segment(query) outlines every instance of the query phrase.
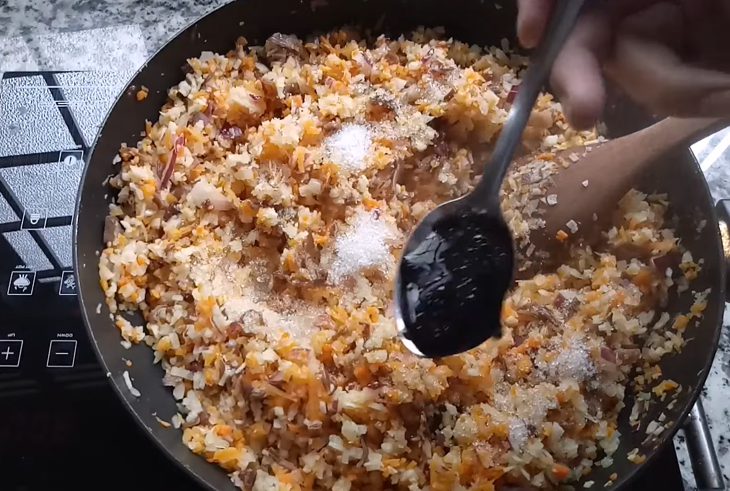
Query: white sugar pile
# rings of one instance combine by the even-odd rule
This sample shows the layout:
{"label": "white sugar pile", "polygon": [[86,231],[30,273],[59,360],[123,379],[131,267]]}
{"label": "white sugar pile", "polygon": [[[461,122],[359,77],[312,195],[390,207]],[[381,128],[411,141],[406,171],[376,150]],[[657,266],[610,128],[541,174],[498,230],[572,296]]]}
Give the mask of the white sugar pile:
{"label": "white sugar pile", "polygon": [[549,411],[558,407],[557,396],[557,388],[551,384],[543,383],[530,388],[521,388],[513,391],[513,386],[509,384],[499,385],[494,400],[494,407],[501,412],[509,428],[509,440],[514,449],[519,450],[525,445],[530,435],[530,427],[540,427],[544,422]]}
{"label": "white sugar pile", "polygon": [[372,142],[372,134],[370,129],[366,126],[354,124],[346,124],[338,131],[325,139],[325,147],[328,157],[346,173],[350,173],[364,170],[367,166],[367,155],[370,150]]}
{"label": "white sugar pile", "polygon": [[357,213],[346,232],[337,237],[334,244],[334,256],[329,273],[329,279],[331,283],[336,283],[359,272],[370,270],[379,270],[385,272],[392,266],[393,257],[390,251],[389,243],[398,237],[395,228],[376,214],[362,210]]}
{"label": "white sugar pile", "polygon": [[550,363],[538,362],[537,366],[549,377],[556,380],[562,380],[569,379],[578,382],[582,382],[592,377],[595,373],[595,367],[592,362],[590,354],[583,340],[576,338],[572,338],[565,346],[560,346],[556,358]]}

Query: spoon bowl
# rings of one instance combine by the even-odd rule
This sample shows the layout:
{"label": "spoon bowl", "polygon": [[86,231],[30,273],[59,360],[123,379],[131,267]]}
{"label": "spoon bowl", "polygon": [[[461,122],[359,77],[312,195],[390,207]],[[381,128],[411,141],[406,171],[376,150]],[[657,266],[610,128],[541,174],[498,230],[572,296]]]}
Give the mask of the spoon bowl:
{"label": "spoon bowl", "polygon": [[498,337],[501,333],[501,304],[512,282],[514,266],[514,248],[510,231],[499,213],[495,215],[475,205],[473,195],[447,202],[434,210],[417,226],[404,250],[396,284],[396,315],[398,331],[403,342],[410,351],[420,356],[441,357],[457,354],[476,347],[490,337]]}

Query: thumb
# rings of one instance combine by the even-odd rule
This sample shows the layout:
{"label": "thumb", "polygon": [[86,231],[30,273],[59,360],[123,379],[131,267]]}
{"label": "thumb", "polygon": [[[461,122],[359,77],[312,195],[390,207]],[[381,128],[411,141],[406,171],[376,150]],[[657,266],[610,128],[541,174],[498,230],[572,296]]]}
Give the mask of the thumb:
{"label": "thumb", "polygon": [[520,42],[524,48],[531,49],[536,47],[541,40],[554,7],[554,0],[518,0],[517,34]]}

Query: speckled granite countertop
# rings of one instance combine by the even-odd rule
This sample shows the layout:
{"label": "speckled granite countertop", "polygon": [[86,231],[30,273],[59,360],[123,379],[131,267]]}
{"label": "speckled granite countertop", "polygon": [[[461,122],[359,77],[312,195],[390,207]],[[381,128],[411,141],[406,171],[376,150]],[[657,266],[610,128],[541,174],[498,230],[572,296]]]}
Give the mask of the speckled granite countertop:
{"label": "speckled granite countertop", "polygon": [[[129,75],[181,28],[196,18],[227,2],[227,0],[82,0],[49,0],[45,2],[30,0],[11,0],[0,3],[0,71],[73,70],[119,71],[122,76]],[[730,473],[730,452],[726,436],[730,428],[730,416],[727,401],[730,388],[730,316],[726,310],[722,341],[703,395],[703,400],[726,482]],[[705,174],[715,199],[730,198],[730,130],[725,130],[693,146]],[[686,454],[681,432],[675,440],[687,486],[691,489],[694,481]]]}
{"label": "speckled granite countertop", "polygon": [[202,15],[227,2],[223,0],[164,0],[160,1],[130,0],[113,1],[109,0],[51,0],[43,2],[35,0],[11,0],[0,3],[0,71],[41,69],[48,70],[133,70],[139,67],[149,55],[159,48],[180,29]]}

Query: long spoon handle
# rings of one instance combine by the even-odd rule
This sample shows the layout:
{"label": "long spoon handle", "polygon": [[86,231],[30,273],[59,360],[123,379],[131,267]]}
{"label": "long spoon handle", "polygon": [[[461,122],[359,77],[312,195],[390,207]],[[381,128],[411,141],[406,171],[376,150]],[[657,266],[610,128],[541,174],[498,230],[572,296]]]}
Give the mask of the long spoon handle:
{"label": "long spoon handle", "polygon": [[480,203],[487,208],[499,204],[498,194],[503,180],[511,162],[537,98],[545,82],[548,78],[553,64],[574,26],[586,0],[558,0],[543,41],[531,60],[505,124],[497,141],[494,151],[475,192]]}

